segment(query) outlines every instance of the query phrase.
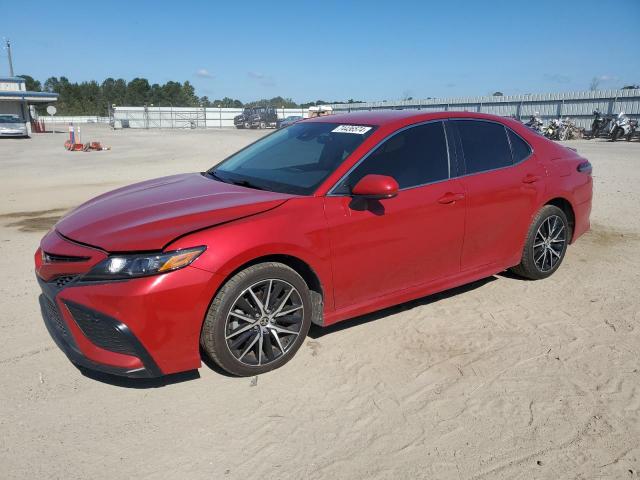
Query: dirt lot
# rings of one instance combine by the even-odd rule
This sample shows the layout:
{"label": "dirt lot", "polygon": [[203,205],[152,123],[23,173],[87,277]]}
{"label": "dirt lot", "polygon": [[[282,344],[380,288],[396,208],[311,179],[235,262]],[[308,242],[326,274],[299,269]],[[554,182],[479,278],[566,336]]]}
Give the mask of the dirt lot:
{"label": "dirt lot", "polygon": [[254,386],[250,378],[229,378],[204,365],[197,374],[178,375],[163,382],[118,381],[108,377],[87,377],[71,365],[49,337],[40,317],[32,257],[42,235],[64,211],[92,196],[134,181],[180,172],[202,170],[262,134],[254,131],[112,131],[96,126],[84,128],[83,140],[97,139],[114,148],[111,152],[69,153],[62,148],[64,134],[37,135],[29,140],[0,139],[0,257],[2,312],[0,316],[0,458],[1,478],[196,478],[388,479],[411,478],[640,478],[640,175],[640,143],[572,142],[594,164],[595,190],[592,231],[570,248],[563,267],[548,280],[531,283],[501,274],[436,297],[426,298],[324,330],[316,327],[294,360],[281,369],[260,377]]}

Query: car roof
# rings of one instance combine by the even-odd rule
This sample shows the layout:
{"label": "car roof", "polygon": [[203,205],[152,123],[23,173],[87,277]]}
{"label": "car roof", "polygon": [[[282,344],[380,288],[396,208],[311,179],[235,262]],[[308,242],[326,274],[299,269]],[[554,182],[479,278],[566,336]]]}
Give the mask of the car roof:
{"label": "car roof", "polygon": [[509,118],[475,112],[457,111],[428,112],[417,110],[373,110],[371,111],[358,111],[346,113],[341,113],[312,118],[304,121],[308,122],[334,123],[349,124],[356,124],[380,126],[399,127],[425,121],[449,118],[472,118],[498,121],[502,123],[509,123]]}

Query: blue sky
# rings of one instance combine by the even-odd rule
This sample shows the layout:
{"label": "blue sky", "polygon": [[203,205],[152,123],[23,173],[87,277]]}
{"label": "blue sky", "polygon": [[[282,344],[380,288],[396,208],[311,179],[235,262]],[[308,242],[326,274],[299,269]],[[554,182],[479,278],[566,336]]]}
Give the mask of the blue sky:
{"label": "blue sky", "polygon": [[[388,100],[411,96],[418,98],[491,94],[497,90],[510,94],[587,90],[593,77],[600,77],[600,88],[616,88],[628,83],[640,83],[640,57],[637,50],[640,33],[640,0],[521,1],[455,0],[432,2],[323,1],[226,2],[186,1],[76,1],[52,2],[0,0],[0,37],[12,40],[16,74],[27,73],[42,81],[51,76],[67,76],[72,82],[93,79],[147,77],[151,83],[190,80],[198,93],[211,99],[228,96],[245,101],[280,95],[299,101],[345,99]],[[4,49],[0,61],[0,75],[8,74]]]}

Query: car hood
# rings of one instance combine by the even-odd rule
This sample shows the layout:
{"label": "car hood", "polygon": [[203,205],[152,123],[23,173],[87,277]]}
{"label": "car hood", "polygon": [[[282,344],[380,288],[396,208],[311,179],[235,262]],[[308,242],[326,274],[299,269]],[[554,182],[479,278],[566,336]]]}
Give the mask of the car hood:
{"label": "car hood", "polygon": [[155,179],[121,188],[101,195],[83,204],[63,217],[56,225],[56,230],[64,236],[77,242],[97,247],[110,252],[161,250],[174,239],[187,233],[259,213],[275,208],[294,196],[280,193],[256,190],[217,181],[197,173],[191,173]]}

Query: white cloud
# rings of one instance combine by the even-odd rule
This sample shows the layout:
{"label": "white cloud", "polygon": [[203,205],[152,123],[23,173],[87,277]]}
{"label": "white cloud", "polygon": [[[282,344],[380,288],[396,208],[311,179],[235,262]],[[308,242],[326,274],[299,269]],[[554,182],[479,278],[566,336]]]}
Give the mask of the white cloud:
{"label": "white cloud", "polygon": [[205,68],[201,68],[197,70],[195,74],[197,77],[204,78],[214,78],[215,75],[211,73],[206,69]]}

